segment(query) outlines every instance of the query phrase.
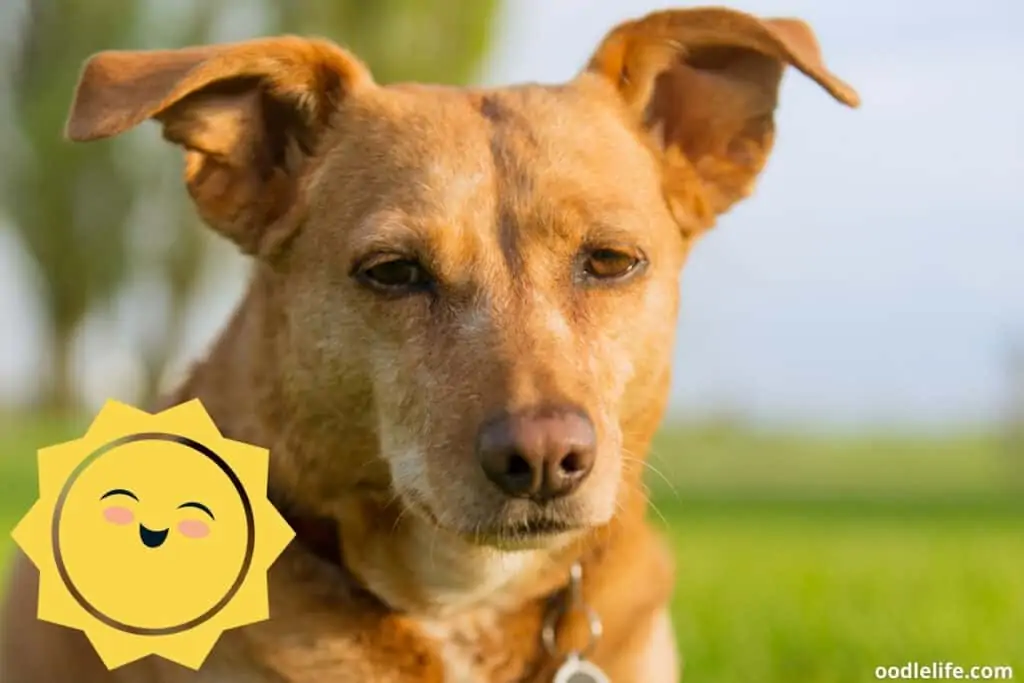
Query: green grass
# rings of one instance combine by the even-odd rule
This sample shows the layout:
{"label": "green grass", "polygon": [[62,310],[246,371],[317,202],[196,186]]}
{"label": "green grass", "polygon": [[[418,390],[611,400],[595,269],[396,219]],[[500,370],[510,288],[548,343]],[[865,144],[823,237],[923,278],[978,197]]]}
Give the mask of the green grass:
{"label": "green grass", "polygon": [[663,491],[669,482],[676,489],[713,497],[781,497],[790,499],[852,497],[964,498],[1021,497],[1024,492],[1024,453],[1011,455],[1003,439],[986,433],[945,436],[919,436],[900,434],[873,434],[853,436],[813,436],[758,432],[738,429],[705,427],[663,431],[655,441],[649,461],[661,474],[652,477],[652,485]]}
{"label": "green grass", "polygon": [[[678,577],[673,612],[688,680],[700,683],[855,683],[874,680],[874,667],[947,660],[960,665],[1010,665],[1024,678],[1024,489],[1019,460],[1011,459],[997,438],[984,435],[937,438],[885,436],[807,437],[717,429],[667,430],[656,443],[650,483],[657,511],[651,517],[663,525],[677,553]],[[35,493],[34,448],[74,437],[82,425],[28,421],[0,423],[0,529],[10,529],[30,504]],[[0,566],[10,550],[10,543],[0,543]]]}
{"label": "green grass", "polygon": [[962,664],[1010,664],[1024,672],[1024,517],[975,510],[961,513],[939,505],[930,514],[923,510],[859,515],[854,507],[807,504],[798,507],[746,506],[734,511],[722,506],[662,505],[678,557],[679,577],[673,609],[679,640],[694,681],[728,683],[742,681],[840,683],[872,680],[875,666],[946,660]]}

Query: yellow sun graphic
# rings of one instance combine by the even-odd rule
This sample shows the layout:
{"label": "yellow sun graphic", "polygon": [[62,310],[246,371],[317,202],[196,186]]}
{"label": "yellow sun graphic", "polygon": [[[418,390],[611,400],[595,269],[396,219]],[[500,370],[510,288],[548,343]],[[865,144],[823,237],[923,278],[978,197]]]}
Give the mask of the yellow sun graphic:
{"label": "yellow sun graphic", "polygon": [[15,540],[40,571],[38,618],[84,632],[107,667],[112,669],[152,654],[198,670],[223,631],[269,618],[267,571],[295,534],[267,498],[268,450],[225,438],[197,399],[153,415],[113,400],[106,404],[82,438],[38,451],[39,498],[12,533]]}

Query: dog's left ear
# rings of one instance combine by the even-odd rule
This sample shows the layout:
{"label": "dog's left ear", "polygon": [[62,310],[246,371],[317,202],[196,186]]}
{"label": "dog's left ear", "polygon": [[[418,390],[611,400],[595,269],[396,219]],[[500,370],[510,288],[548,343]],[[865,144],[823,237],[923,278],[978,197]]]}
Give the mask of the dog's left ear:
{"label": "dog's left ear", "polygon": [[169,50],[100,52],[92,57],[84,65],[66,127],[66,134],[73,141],[87,141],[119,135],[149,118],[162,123],[164,138],[182,147],[185,153],[185,182],[199,212],[206,223],[249,253],[268,253],[286,238],[296,222],[291,215],[305,162],[314,155],[337,107],[360,91],[374,86],[370,72],[356,57],[328,41],[285,36],[227,44]]}
{"label": "dog's left ear", "polygon": [[858,93],[824,67],[816,38],[808,25],[796,19],[762,19],[720,7],[658,12],[618,26],[608,34],[589,63],[585,73],[596,74],[610,81],[645,131],[652,136],[665,165],[665,196],[684,231],[695,233],[713,225],[715,217],[749,194],[770,153],[774,137],[774,115],[782,73],[787,64],[794,66],[829,92],[835,99],[853,108],[859,105]]}

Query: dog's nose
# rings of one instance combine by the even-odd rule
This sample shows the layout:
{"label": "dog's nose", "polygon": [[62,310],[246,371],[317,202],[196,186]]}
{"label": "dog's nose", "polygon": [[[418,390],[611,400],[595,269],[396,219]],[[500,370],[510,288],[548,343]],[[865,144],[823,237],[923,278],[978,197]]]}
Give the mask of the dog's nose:
{"label": "dog's nose", "polygon": [[477,452],[481,465],[488,478],[509,496],[545,501],[567,495],[576,489],[591,472],[595,460],[596,434],[592,421],[578,409],[561,407],[530,410],[497,418],[485,423],[480,430]]}

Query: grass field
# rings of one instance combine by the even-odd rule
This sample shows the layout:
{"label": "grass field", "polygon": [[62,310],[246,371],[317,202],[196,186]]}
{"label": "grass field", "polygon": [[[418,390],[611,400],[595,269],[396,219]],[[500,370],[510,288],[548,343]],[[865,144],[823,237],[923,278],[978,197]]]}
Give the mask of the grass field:
{"label": "grass field", "polygon": [[[882,436],[847,438],[799,437],[726,429],[666,429],[653,450],[650,484],[656,508],[652,518],[664,526],[676,549],[679,571],[673,612],[686,664],[685,680],[700,683],[855,683],[874,680],[875,667],[948,661],[962,666],[1009,665],[1024,680],[1024,457],[1011,458],[997,439],[980,434],[941,439]],[[76,436],[77,425],[27,420],[0,422],[0,528],[9,530],[30,504],[35,493],[34,448]],[[0,545],[0,565],[10,551],[10,542]]]}

